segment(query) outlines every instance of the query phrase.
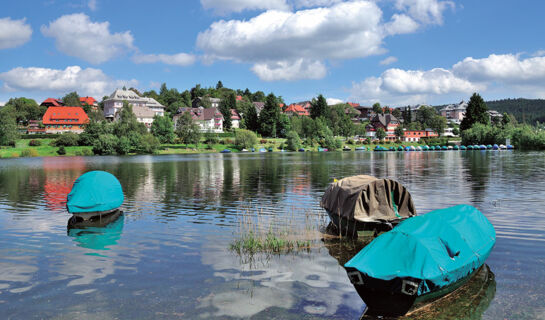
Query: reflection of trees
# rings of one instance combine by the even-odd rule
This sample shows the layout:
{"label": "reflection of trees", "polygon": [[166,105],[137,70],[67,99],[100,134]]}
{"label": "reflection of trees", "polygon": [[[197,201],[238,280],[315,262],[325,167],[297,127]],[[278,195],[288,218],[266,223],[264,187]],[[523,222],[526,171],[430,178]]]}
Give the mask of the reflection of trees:
{"label": "reflection of trees", "polygon": [[464,152],[463,159],[463,164],[466,174],[466,179],[470,184],[473,202],[479,202],[484,199],[490,174],[490,158],[491,152],[482,151]]}

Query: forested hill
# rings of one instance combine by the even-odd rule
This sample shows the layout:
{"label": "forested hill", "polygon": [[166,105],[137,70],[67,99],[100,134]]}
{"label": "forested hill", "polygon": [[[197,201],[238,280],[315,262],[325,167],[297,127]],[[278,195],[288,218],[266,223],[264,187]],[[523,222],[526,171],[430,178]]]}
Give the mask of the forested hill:
{"label": "forested hill", "polygon": [[517,99],[505,99],[493,101],[485,101],[489,109],[495,110],[501,113],[506,112],[514,115],[518,122],[525,122],[533,125],[537,121],[542,123],[545,122],[545,99],[527,99],[519,98]]}

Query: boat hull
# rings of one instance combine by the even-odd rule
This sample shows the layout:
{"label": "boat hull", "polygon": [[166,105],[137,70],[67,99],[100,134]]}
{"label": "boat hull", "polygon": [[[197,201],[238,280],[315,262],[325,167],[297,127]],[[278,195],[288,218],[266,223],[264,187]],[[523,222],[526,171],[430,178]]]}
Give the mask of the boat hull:
{"label": "boat hull", "polygon": [[377,233],[383,232],[391,230],[398,224],[405,219],[399,219],[388,221],[384,220],[370,221],[361,221],[353,219],[351,220],[345,218],[326,210],[329,216],[331,221],[335,226],[340,233],[344,236],[352,236],[357,237],[357,231],[373,231]]}

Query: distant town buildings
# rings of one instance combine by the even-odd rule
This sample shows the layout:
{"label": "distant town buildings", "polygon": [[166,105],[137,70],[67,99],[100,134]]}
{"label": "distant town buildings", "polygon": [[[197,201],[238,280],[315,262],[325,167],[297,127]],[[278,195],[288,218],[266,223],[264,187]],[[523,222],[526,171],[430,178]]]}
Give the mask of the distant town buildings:
{"label": "distant town buildings", "polygon": [[[133,110],[138,107],[142,108],[146,108],[155,115],[163,116],[165,107],[155,100],[156,99],[145,97],[141,97],[132,90],[128,90],[116,89],[104,102],[104,115],[106,119],[114,120],[117,114],[123,106],[124,101],[126,101],[133,106]],[[141,116],[139,122],[146,123],[144,119],[148,119],[149,113],[147,110],[141,112],[142,118]]]}
{"label": "distant town buildings", "polygon": [[372,117],[370,123],[366,127],[366,134],[369,138],[374,139],[376,138],[376,133],[381,127],[385,131],[386,135],[386,140],[395,140],[396,138],[394,130],[400,125],[400,121],[396,117],[391,114],[377,114]]}
{"label": "distant town buildings", "polygon": [[447,119],[447,122],[452,122],[456,124],[460,124],[463,119],[464,118],[467,107],[468,104],[462,100],[460,103],[456,104],[452,104],[448,105],[440,110],[440,114]]}
{"label": "distant town buildings", "polygon": [[404,133],[403,137],[401,137],[402,142],[403,141],[410,142],[416,142],[420,141],[421,138],[425,138],[438,137],[437,133],[430,129],[425,129],[427,130],[405,130]]}
{"label": "distant town buildings", "polygon": [[219,133],[223,132],[223,116],[219,109],[215,107],[209,108],[197,107],[199,108],[180,108],[179,113],[173,117],[174,127],[177,128],[177,123],[179,119],[184,113],[189,112],[192,118],[199,126],[202,132],[210,132]]}

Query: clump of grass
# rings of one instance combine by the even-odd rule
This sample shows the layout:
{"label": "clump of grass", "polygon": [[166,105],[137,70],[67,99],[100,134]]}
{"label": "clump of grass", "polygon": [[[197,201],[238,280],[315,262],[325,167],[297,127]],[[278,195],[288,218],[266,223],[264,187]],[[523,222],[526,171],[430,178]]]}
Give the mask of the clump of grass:
{"label": "clump of grass", "polygon": [[25,149],[21,151],[21,157],[37,157],[38,155],[38,154],[37,150],[33,149]]}

